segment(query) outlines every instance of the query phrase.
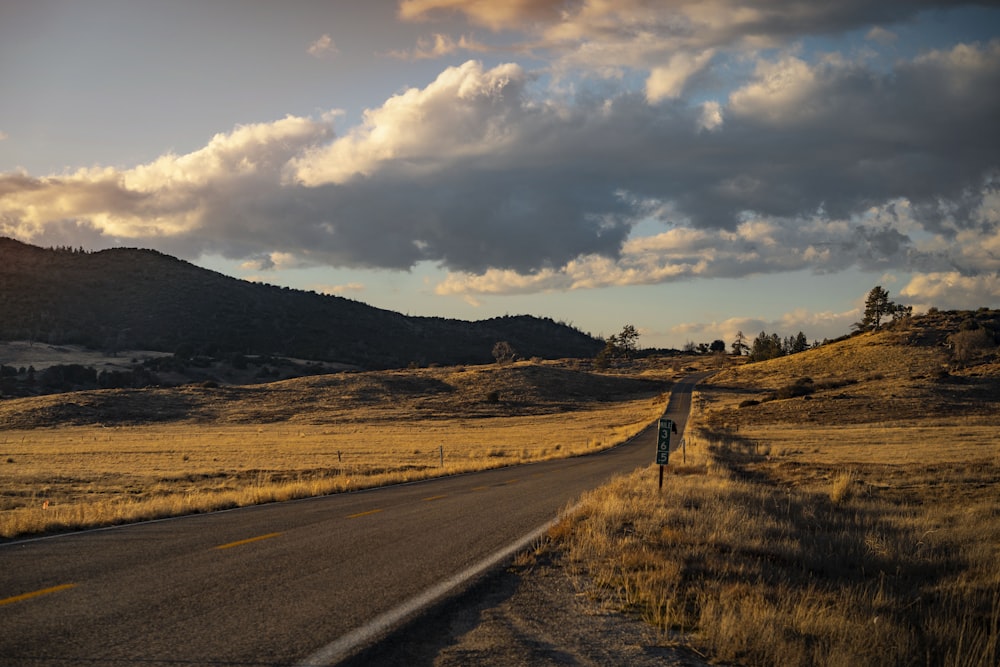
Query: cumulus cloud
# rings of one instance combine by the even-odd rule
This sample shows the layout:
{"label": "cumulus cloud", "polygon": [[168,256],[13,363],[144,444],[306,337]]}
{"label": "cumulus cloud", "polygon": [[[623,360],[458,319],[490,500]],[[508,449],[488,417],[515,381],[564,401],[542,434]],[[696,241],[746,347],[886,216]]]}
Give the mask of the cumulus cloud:
{"label": "cumulus cloud", "polygon": [[689,78],[704,68],[712,58],[714,52],[710,49],[696,54],[681,52],[672,55],[664,65],[658,65],[653,67],[646,82],[646,95],[648,100],[653,102],[680,97]]}
{"label": "cumulus cloud", "polygon": [[956,3],[946,1],[915,3],[904,0],[887,0],[875,6],[864,0],[845,0],[834,5],[803,0],[718,0],[707,3],[701,0],[621,0],[613,3],[602,0],[583,0],[569,4],[561,0],[512,0],[508,2],[494,2],[490,0],[401,0],[399,14],[403,20],[428,20],[447,13],[462,15],[472,24],[495,30],[523,30],[533,26],[544,33],[563,40],[606,39],[636,37],[642,32],[683,40],[688,44],[714,46],[740,41],[760,44],[803,34],[839,32],[875,22],[887,23],[904,20],[929,6],[949,7]]}
{"label": "cumulus cloud", "polygon": [[722,125],[723,121],[722,109],[720,105],[717,101],[707,101],[701,105],[701,113],[698,122],[698,128],[710,131],[715,129]]}
{"label": "cumulus cloud", "polygon": [[824,73],[801,59],[789,55],[777,61],[758,59],[754,79],[729,95],[729,109],[736,115],[755,119],[760,122],[776,125],[785,125],[797,122],[807,122],[824,110],[823,86],[820,80]]}
{"label": "cumulus cloud", "polygon": [[272,252],[258,255],[251,258],[244,262],[240,265],[241,269],[253,271],[277,271],[291,269],[302,268],[306,266],[296,254],[288,252]]}
{"label": "cumulus cloud", "polygon": [[518,65],[507,64],[486,71],[480,62],[469,61],[460,67],[448,68],[424,89],[412,88],[387,100],[380,108],[366,110],[363,123],[327,146],[314,149],[292,162],[296,178],[306,185],[341,184],[389,169],[399,169],[413,176],[446,168],[458,159],[488,156],[499,149],[518,132],[517,122],[528,111],[524,103],[524,90],[529,77]]}
{"label": "cumulus cloud", "polygon": [[934,272],[915,276],[900,291],[901,296],[907,299],[908,303],[917,304],[917,310],[924,310],[937,304],[946,303],[953,309],[974,309],[986,304],[995,304],[1000,302],[1000,271],[973,275],[964,275],[956,271]]}
{"label": "cumulus cloud", "polygon": [[[151,245],[189,257],[216,250],[238,259],[263,252],[253,237],[262,233],[281,238],[282,215],[295,215],[302,206],[281,185],[281,173],[288,160],[307,146],[330,136],[330,126],[324,122],[290,116],[276,122],[241,126],[227,134],[218,134],[202,149],[183,155],[167,154],[152,162],[131,169],[91,168],[57,176],[33,177],[23,173],[0,174],[0,233],[32,241],[50,238],[53,229],[75,228],[105,240],[97,245],[120,242]],[[283,247],[277,243],[266,250]]]}
{"label": "cumulus cloud", "polygon": [[429,38],[422,38],[418,39],[416,48],[409,50],[396,50],[389,52],[389,56],[403,60],[421,60],[438,58],[460,52],[483,53],[493,51],[492,47],[479,42],[470,37],[463,35],[456,39],[446,34],[436,33]]}
{"label": "cumulus cloud", "polygon": [[336,46],[333,40],[329,34],[323,34],[322,36],[310,44],[307,49],[308,54],[316,58],[322,58],[334,56],[339,54],[339,50]]}
{"label": "cumulus cloud", "polygon": [[[523,273],[509,270],[491,269],[478,274],[451,272],[436,288],[437,294],[514,294],[666,283],[703,278],[731,278],[805,270],[821,273],[833,273],[853,267],[874,273],[889,267],[913,270],[939,269],[959,263],[969,266],[966,256],[968,252],[1000,242],[1000,233],[988,237],[972,235],[945,251],[932,244],[925,248],[904,233],[912,221],[887,210],[906,209],[906,202],[895,202],[881,209],[873,209],[849,220],[830,220],[815,215],[808,219],[751,217],[743,221],[733,230],[680,227],[655,235],[629,239],[616,259],[593,255],[577,257],[562,267]],[[900,222],[895,225],[887,223],[886,218],[893,217]]]}
{"label": "cumulus cloud", "polygon": [[883,45],[887,45],[896,42],[898,38],[897,34],[880,26],[873,26],[866,34],[866,39]]}
{"label": "cumulus cloud", "polygon": [[559,17],[564,0],[507,0],[500,2],[493,0],[402,0],[399,4],[399,16],[405,20],[427,20],[440,13],[457,12],[465,15],[472,23],[495,30],[517,28],[529,21],[552,21]]}
{"label": "cumulus cloud", "polygon": [[[883,25],[904,21],[931,7],[952,8],[961,3],[939,0],[916,3],[905,0],[887,0],[877,3],[861,0],[826,3],[803,0],[716,0],[707,3],[702,0],[581,0],[570,4],[559,0],[513,0],[505,3],[488,0],[401,0],[398,15],[408,21],[428,21],[444,16],[463,16],[471,25],[495,31],[515,31],[524,36],[521,48],[547,52],[557,68],[566,67],[614,76],[623,68],[637,69],[649,74],[649,92],[651,99],[673,96],[698,62],[707,60],[714,51],[747,52],[787,45],[805,36],[834,34],[878,24]],[[884,44],[894,36],[887,28],[871,28],[868,39]]]}
{"label": "cumulus cloud", "polygon": [[[586,113],[534,101],[526,90],[533,78],[518,65],[509,64],[487,69],[473,60],[459,67],[449,68],[425,88],[407,90],[365,113],[364,123],[327,145],[312,149],[290,163],[296,182],[318,191],[325,189],[343,204],[329,222],[331,230],[352,244],[364,242],[355,235],[370,236],[374,223],[383,233],[371,249],[384,251],[390,266],[404,268],[421,259],[437,260],[455,269],[480,270],[495,267],[526,271],[562,264],[583,252],[614,256],[630,229],[633,207],[594,166],[594,156],[581,155],[579,161],[564,153],[572,143],[593,142],[593,133],[566,115],[587,124]],[[387,252],[393,246],[401,253],[393,258]]]}

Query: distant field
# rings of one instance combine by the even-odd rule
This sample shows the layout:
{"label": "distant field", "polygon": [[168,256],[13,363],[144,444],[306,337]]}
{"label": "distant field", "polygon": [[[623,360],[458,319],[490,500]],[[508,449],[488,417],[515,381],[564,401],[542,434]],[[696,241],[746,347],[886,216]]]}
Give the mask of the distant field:
{"label": "distant field", "polygon": [[91,350],[75,345],[53,345],[45,343],[24,341],[0,341],[0,363],[14,367],[34,367],[38,372],[53,365],[79,364],[112,370],[130,370],[133,360],[140,361],[154,357],[171,356],[167,353],[147,351],[126,350],[112,356],[100,351]]}
{"label": "distant field", "polygon": [[0,537],[109,524],[317,495],[465,471],[593,452],[625,441],[663,413],[672,370],[666,369],[635,377],[590,373],[557,366],[527,364],[344,374],[306,378],[249,387],[231,387],[93,391],[0,402],[0,503]]}
{"label": "distant field", "polygon": [[637,615],[660,629],[663,642],[684,644],[720,663],[755,665],[971,665],[986,667],[1000,664],[1000,405],[1000,365],[996,350],[986,351],[974,364],[952,364],[944,338],[916,324],[910,328],[866,335],[790,357],[726,370],[707,380],[695,396],[687,440],[687,465],[672,464],[662,492],[657,491],[655,467],[636,472],[586,496],[578,510],[551,533],[571,570],[586,575],[589,593],[609,605]]}

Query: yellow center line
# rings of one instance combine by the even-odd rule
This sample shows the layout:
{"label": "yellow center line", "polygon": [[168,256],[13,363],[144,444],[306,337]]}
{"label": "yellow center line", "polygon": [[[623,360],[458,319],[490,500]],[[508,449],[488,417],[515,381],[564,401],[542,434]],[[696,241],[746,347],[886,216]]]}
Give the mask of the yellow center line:
{"label": "yellow center line", "polygon": [[214,547],[215,550],[223,550],[251,543],[276,537],[282,534],[281,532],[275,532],[233,542]]}
{"label": "yellow center line", "polygon": [[470,490],[476,491],[480,491],[487,490],[491,487],[487,486],[476,486],[478,487],[474,487]]}
{"label": "yellow center line", "polygon": [[3,599],[0,599],[0,606],[17,602],[57,592],[75,587],[77,584],[70,583],[51,587]]}
{"label": "yellow center line", "polygon": [[365,511],[354,514],[349,515],[346,517],[350,519],[362,517],[378,513],[384,510],[380,509],[373,509],[371,510]]}
{"label": "yellow center line", "polygon": [[447,497],[446,495],[437,495],[435,496],[427,497],[422,499],[422,500],[427,501],[432,501],[441,499]]}
{"label": "yellow center line", "polygon": [[508,485],[516,483],[520,480],[517,479],[512,479],[503,483],[504,485]]}

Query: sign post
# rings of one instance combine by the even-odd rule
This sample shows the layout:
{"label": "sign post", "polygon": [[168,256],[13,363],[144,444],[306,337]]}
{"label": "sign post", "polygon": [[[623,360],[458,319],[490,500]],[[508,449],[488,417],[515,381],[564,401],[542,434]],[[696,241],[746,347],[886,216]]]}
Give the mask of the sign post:
{"label": "sign post", "polygon": [[658,425],[658,431],[656,457],[655,463],[660,466],[659,475],[659,487],[662,491],[664,466],[668,465],[669,461],[670,445],[671,433],[677,433],[677,427],[673,420],[669,419],[660,419]]}

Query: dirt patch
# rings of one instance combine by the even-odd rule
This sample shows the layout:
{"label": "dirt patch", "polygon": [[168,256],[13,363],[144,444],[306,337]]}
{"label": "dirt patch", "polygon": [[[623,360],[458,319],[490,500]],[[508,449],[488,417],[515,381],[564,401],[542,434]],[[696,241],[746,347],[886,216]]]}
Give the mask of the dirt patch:
{"label": "dirt patch", "polygon": [[416,666],[459,667],[470,665],[539,666],[572,665],[659,667],[701,667],[707,664],[693,653],[681,647],[667,646],[651,627],[616,612],[607,610],[579,590],[573,580],[555,559],[545,557],[533,566],[513,566],[486,576],[457,598],[441,605],[344,664],[351,667],[374,664],[404,664]]}

